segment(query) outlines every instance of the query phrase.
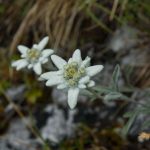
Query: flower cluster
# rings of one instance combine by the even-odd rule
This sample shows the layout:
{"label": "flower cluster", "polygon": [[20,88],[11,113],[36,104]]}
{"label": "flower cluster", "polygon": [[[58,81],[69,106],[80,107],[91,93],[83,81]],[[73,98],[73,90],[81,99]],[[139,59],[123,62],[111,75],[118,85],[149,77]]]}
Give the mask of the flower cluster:
{"label": "flower cluster", "polygon": [[89,66],[90,62],[90,58],[88,57],[84,59],[86,60],[82,60],[81,55],[81,53],[79,49],[77,49],[73,54],[72,59],[71,57],[67,63],[64,59],[56,55],[52,55],[51,58],[53,62],[56,66],[58,69],[58,71],[52,71],[42,74],[41,77],[47,80],[46,85],[49,86],[57,85],[58,90],[59,89],[62,89],[67,88],[68,90],[68,103],[71,109],[75,107],[77,103],[77,99],[79,94],[80,89],[83,89],[91,87],[95,85],[95,82],[90,78],[100,72],[103,68],[103,66],[101,65]]}
{"label": "flower cluster", "polygon": [[48,57],[52,54],[53,54],[54,51],[51,49],[44,49],[44,48],[48,42],[49,38],[47,37],[43,38],[39,43],[40,44],[35,44],[31,47],[33,48],[29,48],[25,46],[21,45],[18,46],[18,49],[21,54],[21,58],[23,59],[18,60],[13,62],[12,65],[14,68],[15,66],[17,70],[19,70],[23,68],[28,67],[28,69],[29,69],[33,68],[34,72],[39,75],[42,73],[42,69],[41,64],[44,64],[48,62]]}
{"label": "flower cluster", "polygon": [[[17,68],[17,70],[21,69],[27,66],[29,68],[34,68],[32,69],[36,72],[35,73],[39,74],[42,79],[46,80],[46,86],[57,86],[58,89],[67,89],[68,91],[68,104],[72,110],[76,105],[80,89],[83,89],[92,87],[96,84],[95,83],[91,78],[92,77],[98,73],[103,69],[103,65],[100,65],[90,66],[90,57],[86,57],[83,61],[81,55],[81,53],[79,49],[75,50],[72,57],[68,60],[68,62],[56,55],[51,55],[54,52],[53,50],[49,49],[47,49],[43,50],[46,45],[48,41],[48,37],[46,37],[38,44],[36,44],[30,49],[24,46],[18,46],[18,48],[21,53],[21,57],[23,58],[12,63],[12,66]],[[41,64],[43,64],[47,62],[50,55],[52,61],[58,69],[58,71],[51,71],[41,74],[42,72]]]}

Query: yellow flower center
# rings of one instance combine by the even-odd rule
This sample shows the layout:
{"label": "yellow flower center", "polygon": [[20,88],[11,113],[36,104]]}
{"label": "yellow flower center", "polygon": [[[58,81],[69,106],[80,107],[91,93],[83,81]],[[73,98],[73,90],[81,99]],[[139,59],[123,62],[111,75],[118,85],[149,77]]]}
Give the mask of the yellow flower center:
{"label": "yellow flower center", "polygon": [[64,68],[64,77],[68,84],[68,85],[72,87],[72,86],[76,86],[80,78],[84,76],[85,74],[85,69],[83,68],[79,68],[78,64],[75,62],[71,62],[73,63],[67,64]]}
{"label": "yellow flower center", "polygon": [[28,57],[29,61],[34,62],[40,57],[40,51],[39,51],[36,49],[29,49],[27,52],[27,59]]}

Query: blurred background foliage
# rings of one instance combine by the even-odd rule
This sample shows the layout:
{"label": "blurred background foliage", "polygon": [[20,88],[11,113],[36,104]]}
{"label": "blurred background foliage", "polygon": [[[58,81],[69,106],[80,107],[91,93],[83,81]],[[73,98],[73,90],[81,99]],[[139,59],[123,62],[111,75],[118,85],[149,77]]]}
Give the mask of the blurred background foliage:
{"label": "blurred background foliage", "polygon": [[[126,82],[128,96],[133,92],[128,88],[137,88],[144,89],[150,87],[150,49],[150,0],[72,0],[1,0],[0,3],[0,61],[1,59],[0,68],[0,100],[0,119],[3,120],[0,124],[0,131],[4,132],[7,128],[11,119],[14,114],[8,116],[5,109],[9,103],[2,99],[8,99],[6,92],[11,87],[25,84],[25,91],[23,94],[23,98],[27,101],[19,102],[18,105],[25,115],[29,115],[28,108],[32,113],[36,112],[41,105],[46,105],[53,100],[49,99],[51,93],[51,89],[46,90],[45,87],[36,81],[37,77],[30,72],[24,71],[16,72],[11,67],[12,60],[19,58],[17,49],[17,45],[20,44],[26,45],[30,47],[32,44],[37,42],[46,35],[48,35],[50,40],[48,46],[53,49],[55,49],[55,52],[65,58],[68,58],[76,48],[81,48],[84,57],[88,54],[92,55],[93,63],[101,62],[104,64],[113,64],[120,63],[122,58],[126,55],[129,55],[130,51],[112,51],[113,48],[109,47],[108,44],[114,37],[118,29],[122,28],[124,26],[130,26],[139,31],[134,35],[133,39],[137,39],[137,44],[133,47],[139,49],[136,51],[137,57],[135,65],[130,64],[121,66],[123,76]],[[85,125],[78,133],[77,139],[67,140],[61,144],[62,149],[67,150],[82,149],[91,150],[105,150],[106,148],[114,150],[120,150],[122,146],[126,146],[126,140],[124,140],[112,130],[101,130],[100,132],[96,131]],[[94,54],[88,53],[91,49]],[[98,140],[102,136],[103,141]],[[87,140],[92,142],[86,144]],[[71,144],[76,147],[72,149]],[[128,45],[128,40],[124,42]],[[114,148],[110,147],[115,144]],[[142,61],[142,65],[138,63]],[[132,150],[132,146],[128,145]]]}

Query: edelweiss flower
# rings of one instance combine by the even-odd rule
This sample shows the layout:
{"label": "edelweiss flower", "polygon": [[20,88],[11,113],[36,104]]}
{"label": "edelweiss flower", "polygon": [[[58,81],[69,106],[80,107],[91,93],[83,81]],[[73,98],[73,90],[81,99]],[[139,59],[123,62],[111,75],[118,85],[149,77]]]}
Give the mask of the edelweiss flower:
{"label": "edelweiss flower", "polygon": [[18,60],[13,62],[12,65],[14,67],[16,67],[16,70],[19,70],[23,68],[28,67],[28,69],[29,69],[33,68],[34,72],[39,75],[40,74],[42,73],[42,69],[41,64],[46,64],[44,63],[48,62],[48,58],[54,51],[51,49],[44,49],[44,48],[48,42],[49,38],[47,37],[43,38],[39,43],[40,44],[34,44],[32,48],[28,48],[28,47],[21,45],[18,46],[18,49],[21,54],[21,58],[23,59]]}
{"label": "edelweiss flower", "polygon": [[90,62],[90,58],[88,57],[86,57],[86,59],[82,61],[81,54],[80,50],[78,48],[73,54],[72,59],[71,57],[67,63],[64,59],[56,55],[52,55],[51,58],[53,62],[59,70],[57,71],[52,71],[42,74],[41,77],[42,78],[47,80],[46,85],[46,86],[50,86],[57,85],[58,90],[59,89],[62,89],[67,88],[68,90],[68,103],[70,107],[71,108],[73,109],[76,105],[77,104],[77,100],[79,93],[80,89],[82,89],[94,86],[95,84],[95,82],[90,79],[93,76],[100,72],[103,68],[103,66],[101,65],[89,66]]}

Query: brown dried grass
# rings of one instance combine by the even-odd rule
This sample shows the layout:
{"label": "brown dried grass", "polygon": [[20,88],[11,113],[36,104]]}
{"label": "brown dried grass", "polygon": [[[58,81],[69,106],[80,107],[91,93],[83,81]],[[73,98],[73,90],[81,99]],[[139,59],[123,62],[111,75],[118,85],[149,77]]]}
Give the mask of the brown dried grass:
{"label": "brown dried grass", "polygon": [[[50,43],[51,47],[56,49],[59,47],[68,47],[66,48],[72,47],[72,46],[76,40],[77,41],[79,29],[82,22],[83,17],[80,13],[78,5],[79,0],[75,1],[73,0],[67,1],[69,0],[38,0],[32,7],[28,12],[21,24],[14,37],[10,47],[11,51],[11,54],[15,51],[18,44],[22,41],[24,37],[31,29],[32,28],[36,30],[34,35],[37,40],[38,33],[39,34],[43,34],[48,35],[50,39]],[[37,29],[34,28],[35,25]],[[78,14],[78,19],[77,17]]]}

